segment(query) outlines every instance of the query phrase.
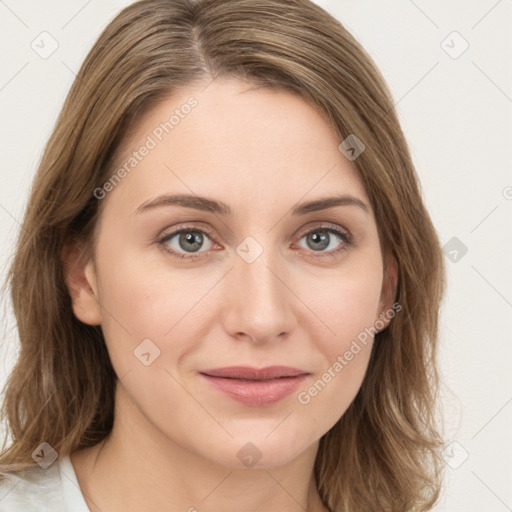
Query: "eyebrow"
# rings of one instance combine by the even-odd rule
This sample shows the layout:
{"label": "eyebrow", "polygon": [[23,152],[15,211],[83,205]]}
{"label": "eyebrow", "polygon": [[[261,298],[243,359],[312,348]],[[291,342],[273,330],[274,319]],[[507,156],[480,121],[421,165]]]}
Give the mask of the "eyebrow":
{"label": "eyebrow", "polygon": [[[232,216],[233,212],[229,206],[221,201],[212,200],[204,197],[184,194],[164,194],[141,204],[133,213],[137,215],[160,207],[178,206],[223,215]],[[327,197],[302,203],[293,207],[291,210],[292,215],[299,216],[318,211],[340,206],[357,206],[369,214],[369,207],[364,201],[348,194],[338,195],[340,196]]]}

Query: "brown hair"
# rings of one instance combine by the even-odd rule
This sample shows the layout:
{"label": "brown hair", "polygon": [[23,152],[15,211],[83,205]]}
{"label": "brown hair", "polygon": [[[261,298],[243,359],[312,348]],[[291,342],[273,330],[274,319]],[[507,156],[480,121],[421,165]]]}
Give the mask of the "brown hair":
{"label": "brown hair", "polygon": [[436,412],[438,381],[436,354],[439,310],[445,287],[445,267],[439,241],[421,196],[419,183],[388,87],[372,60],[340,22],[308,0],[143,0],[123,9],[108,25],[87,56],[68,95],[35,176],[16,251],[8,276],[21,347],[18,360],[6,383],[2,412],[13,440],[0,456],[0,472],[11,472],[35,465],[30,455],[41,442],[47,442],[62,455],[99,443],[112,430],[116,376],[107,352],[101,328],[83,324],[74,316],[63,273],[61,251],[68,240],[82,241],[92,251],[100,205],[92,192],[110,177],[122,143],[141,115],[167,95],[193,82],[225,76],[247,80],[258,86],[295,91],[320,109],[341,140],[354,133],[367,147],[354,163],[365,186],[375,214],[383,255],[394,257],[398,263],[398,285],[395,299],[403,308],[387,328],[377,334],[369,365],[361,390],[340,420],[322,437],[314,471],[321,499],[331,510],[428,511],[439,497],[441,481],[441,440]]}

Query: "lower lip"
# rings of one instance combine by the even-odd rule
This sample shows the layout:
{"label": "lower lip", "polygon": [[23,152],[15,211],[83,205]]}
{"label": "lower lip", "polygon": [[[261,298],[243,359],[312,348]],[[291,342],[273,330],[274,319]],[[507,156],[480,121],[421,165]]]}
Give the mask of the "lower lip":
{"label": "lower lip", "polygon": [[281,400],[295,391],[307,376],[306,374],[290,377],[279,378],[262,381],[251,381],[240,379],[235,379],[216,377],[201,374],[208,382],[234,399],[248,406],[262,406],[271,405]]}

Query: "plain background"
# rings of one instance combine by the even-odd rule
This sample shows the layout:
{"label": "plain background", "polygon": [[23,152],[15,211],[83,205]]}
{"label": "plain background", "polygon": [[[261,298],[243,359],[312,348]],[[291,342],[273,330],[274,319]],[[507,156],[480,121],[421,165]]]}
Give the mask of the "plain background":
{"label": "plain background", "polygon": [[[512,46],[508,40],[511,28],[512,4],[510,0],[455,1],[399,0],[391,2],[344,0],[317,1],[339,19],[369,52],[390,85],[421,182],[424,198],[446,252],[449,286],[442,312],[441,339],[441,364],[446,432],[446,486],[436,511],[461,512],[487,510],[497,512],[512,510],[512,436],[511,342],[512,274],[510,259],[512,244],[512,129]],[[77,70],[99,34],[120,9],[132,2],[117,0],[48,0],[44,2],[0,0],[0,110],[1,171],[0,204],[0,264],[4,278],[27,200],[28,191],[43,150]],[[0,385],[4,384],[18,350],[16,329],[7,296],[2,297],[2,343],[0,349]],[[46,30],[58,43],[57,51],[44,60],[30,46]]]}

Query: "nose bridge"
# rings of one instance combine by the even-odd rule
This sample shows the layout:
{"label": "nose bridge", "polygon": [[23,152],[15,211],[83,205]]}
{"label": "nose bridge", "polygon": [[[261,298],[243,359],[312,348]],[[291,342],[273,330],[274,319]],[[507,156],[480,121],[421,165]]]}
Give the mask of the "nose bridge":
{"label": "nose bridge", "polygon": [[229,302],[228,318],[226,328],[234,335],[246,334],[256,341],[268,340],[290,330],[291,311],[289,306],[289,302],[291,294],[285,285],[286,278],[283,274],[285,266],[281,264],[275,247],[265,248],[253,238],[249,237],[238,246],[229,283],[231,300]]}

